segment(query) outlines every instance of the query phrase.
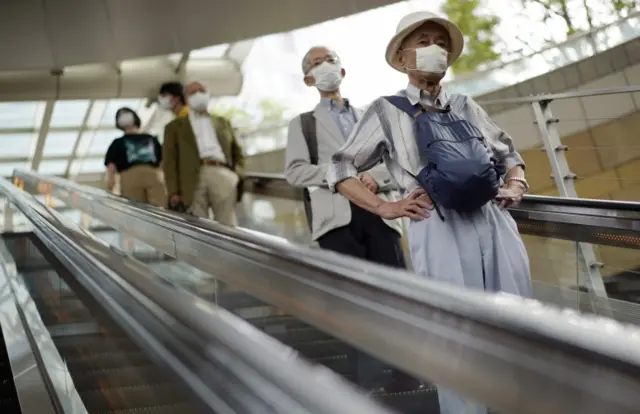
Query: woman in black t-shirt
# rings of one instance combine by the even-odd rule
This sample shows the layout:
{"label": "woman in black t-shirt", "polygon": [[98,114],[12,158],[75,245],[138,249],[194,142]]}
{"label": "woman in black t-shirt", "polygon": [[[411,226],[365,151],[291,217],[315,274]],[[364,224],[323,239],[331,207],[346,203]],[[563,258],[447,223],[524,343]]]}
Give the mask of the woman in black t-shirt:
{"label": "woman in black t-shirt", "polygon": [[116,113],[116,127],[124,132],[123,136],[114,140],[108,149],[105,158],[105,165],[108,171],[107,187],[112,191],[115,185],[115,176],[116,172],[120,174],[120,187],[122,196],[162,207],[166,206],[166,191],[160,166],[162,155],[161,145],[156,137],[139,131],[141,121],[137,114],[129,108],[120,108]]}

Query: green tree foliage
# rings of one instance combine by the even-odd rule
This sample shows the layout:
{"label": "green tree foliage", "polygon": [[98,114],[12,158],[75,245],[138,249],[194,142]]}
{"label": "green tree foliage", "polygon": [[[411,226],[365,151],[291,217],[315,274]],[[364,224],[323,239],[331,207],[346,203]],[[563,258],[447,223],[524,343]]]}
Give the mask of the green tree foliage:
{"label": "green tree foliage", "polygon": [[[636,0],[582,0],[582,7],[579,9],[571,9],[569,6],[569,0],[521,0],[523,7],[532,4],[541,6],[545,11],[543,19],[545,22],[553,18],[559,17],[564,21],[566,28],[566,35],[568,36],[588,30],[590,30],[602,23],[624,17],[638,10],[640,5],[640,1]],[[591,1],[596,2],[600,5],[605,4],[612,12],[606,16],[594,16],[591,5]],[[586,21],[587,25],[581,24],[583,17]]]}
{"label": "green tree foliage", "polygon": [[633,12],[637,11],[640,6],[640,1],[636,0],[609,0],[611,4],[613,11],[620,17],[624,17],[628,15]]}
{"label": "green tree foliage", "polygon": [[495,49],[496,43],[496,39],[495,30],[500,22],[498,16],[481,13],[478,11],[482,6],[482,0],[446,0],[442,8],[442,12],[446,14],[452,21],[456,22],[465,36],[465,50],[463,54],[452,68],[454,73],[459,74],[474,71],[480,66],[495,61],[501,56]]}
{"label": "green tree foliage", "polygon": [[219,116],[223,116],[229,119],[238,130],[243,133],[250,133],[258,130],[262,131],[274,128],[280,128],[285,122],[285,117],[288,107],[277,101],[268,98],[264,98],[258,102],[257,108],[248,108],[246,103],[228,104],[216,106],[212,112]]}

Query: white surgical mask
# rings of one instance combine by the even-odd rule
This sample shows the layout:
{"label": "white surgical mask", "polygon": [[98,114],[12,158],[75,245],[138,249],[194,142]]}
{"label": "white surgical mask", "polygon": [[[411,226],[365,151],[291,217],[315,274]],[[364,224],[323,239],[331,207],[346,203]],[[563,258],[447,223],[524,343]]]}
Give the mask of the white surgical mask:
{"label": "white surgical mask", "polygon": [[157,100],[159,106],[163,109],[167,110],[171,110],[173,106],[171,100],[171,96],[159,96]]}
{"label": "white surgical mask", "polygon": [[207,109],[210,99],[209,94],[205,92],[197,92],[190,96],[189,95],[188,101],[189,105],[193,110],[198,111],[204,111]]}
{"label": "white surgical mask", "polygon": [[129,112],[125,111],[123,111],[118,115],[117,120],[117,126],[123,129],[133,126],[134,126],[135,122],[135,119],[133,114]]}
{"label": "white surgical mask", "polygon": [[325,92],[332,92],[338,90],[342,81],[343,77],[341,73],[342,69],[340,65],[334,64],[328,62],[324,62],[313,69],[308,73],[315,79],[315,87],[319,90]]}
{"label": "white surgical mask", "polygon": [[416,57],[416,68],[407,70],[415,70],[430,73],[445,73],[448,67],[448,59],[449,53],[441,47],[437,45],[429,45],[431,46],[417,48],[415,49]]}

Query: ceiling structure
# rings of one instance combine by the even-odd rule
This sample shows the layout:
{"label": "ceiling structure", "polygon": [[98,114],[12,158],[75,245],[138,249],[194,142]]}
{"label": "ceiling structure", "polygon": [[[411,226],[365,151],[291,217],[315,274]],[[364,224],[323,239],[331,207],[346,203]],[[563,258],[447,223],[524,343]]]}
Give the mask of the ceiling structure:
{"label": "ceiling structure", "polygon": [[[39,171],[45,174],[60,175],[71,178],[83,178],[95,180],[98,173],[101,177],[104,170],[103,157],[112,140],[122,134],[115,127],[115,111],[124,106],[134,109],[141,117],[143,129],[158,133],[166,122],[171,118],[171,114],[159,110],[151,98],[155,96],[161,82],[171,79],[181,79],[185,76],[161,78],[149,68],[147,77],[141,70],[139,84],[127,85],[134,89],[143,84],[149,86],[148,92],[136,94],[121,94],[125,96],[109,100],[110,94],[99,91],[108,82],[104,76],[103,82],[92,86],[88,83],[84,94],[78,87],[78,95],[72,95],[75,99],[55,100],[40,96],[35,99],[0,102],[0,141],[2,148],[0,159],[0,176],[10,176],[14,168],[25,168]],[[221,67],[231,61],[235,71],[220,76],[220,72],[203,70],[199,77],[192,72],[187,73],[205,82],[216,95],[231,95],[239,93],[242,83],[241,64],[250,50],[251,41],[234,44],[225,44],[188,52],[182,55],[172,55],[154,59],[173,66],[175,73],[183,73],[183,67],[207,68]],[[89,80],[94,75],[90,73],[85,75]],[[132,62],[123,62],[124,67]]]}
{"label": "ceiling structure", "polygon": [[0,49],[4,55],[12,58],[0,60],[0,71],[61,71],[70,66],[93,64],[109,64],[116,68],[122,61],[143,57],[169,55],[219,44],[232,43],[273,33],[287,31],[398,2],[398,0],[236,0],[232,1],[198,0],[21,0],[0,2]]}
{"label": "ceiling structure", "polygon": [[63,0],[22,0],[18,2],[0,2],[0,52],[11,59],[0,59],[0,176],[10,176],[14,168],[26,168],[85,181],[93,182],[104,173],[103,156],[111,141],[122,133],[115,129],[115,111],[124,105],[138,111],[145,130],[158,133],[172,115],[159,110],[153,102],[160,84],[165,81],[195,79],[202,80],[214,96],[233,96],[239,93],[243,84],[242,65],[252,47],[253,37],[290,30],[397,2],[397,0],[326,0],[322,2],[306,0],[236,0],[232,2],[205,0]]}

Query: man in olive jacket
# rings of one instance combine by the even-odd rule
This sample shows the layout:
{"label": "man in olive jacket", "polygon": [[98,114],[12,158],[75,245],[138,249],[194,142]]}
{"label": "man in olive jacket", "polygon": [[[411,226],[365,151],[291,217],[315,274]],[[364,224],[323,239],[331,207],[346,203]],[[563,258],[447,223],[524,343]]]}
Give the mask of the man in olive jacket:
{"label": "man in olive jacket", "polygon": [[190,82],[182,92],[175,84],[164,84],[160,91],[159,104],[166,109],[173,110],[178,117],[165,126],[163,149],[163,167],[170,206],[176,206],[182,203],[193,215],[209,218],[209,206],[213,211],[214,219],[222,224],[233,226],[237,225],[235,207],[245,167],[245,158],[230,122],[225,118],[209,114],[207,108],[210,97],[201,82]]}

